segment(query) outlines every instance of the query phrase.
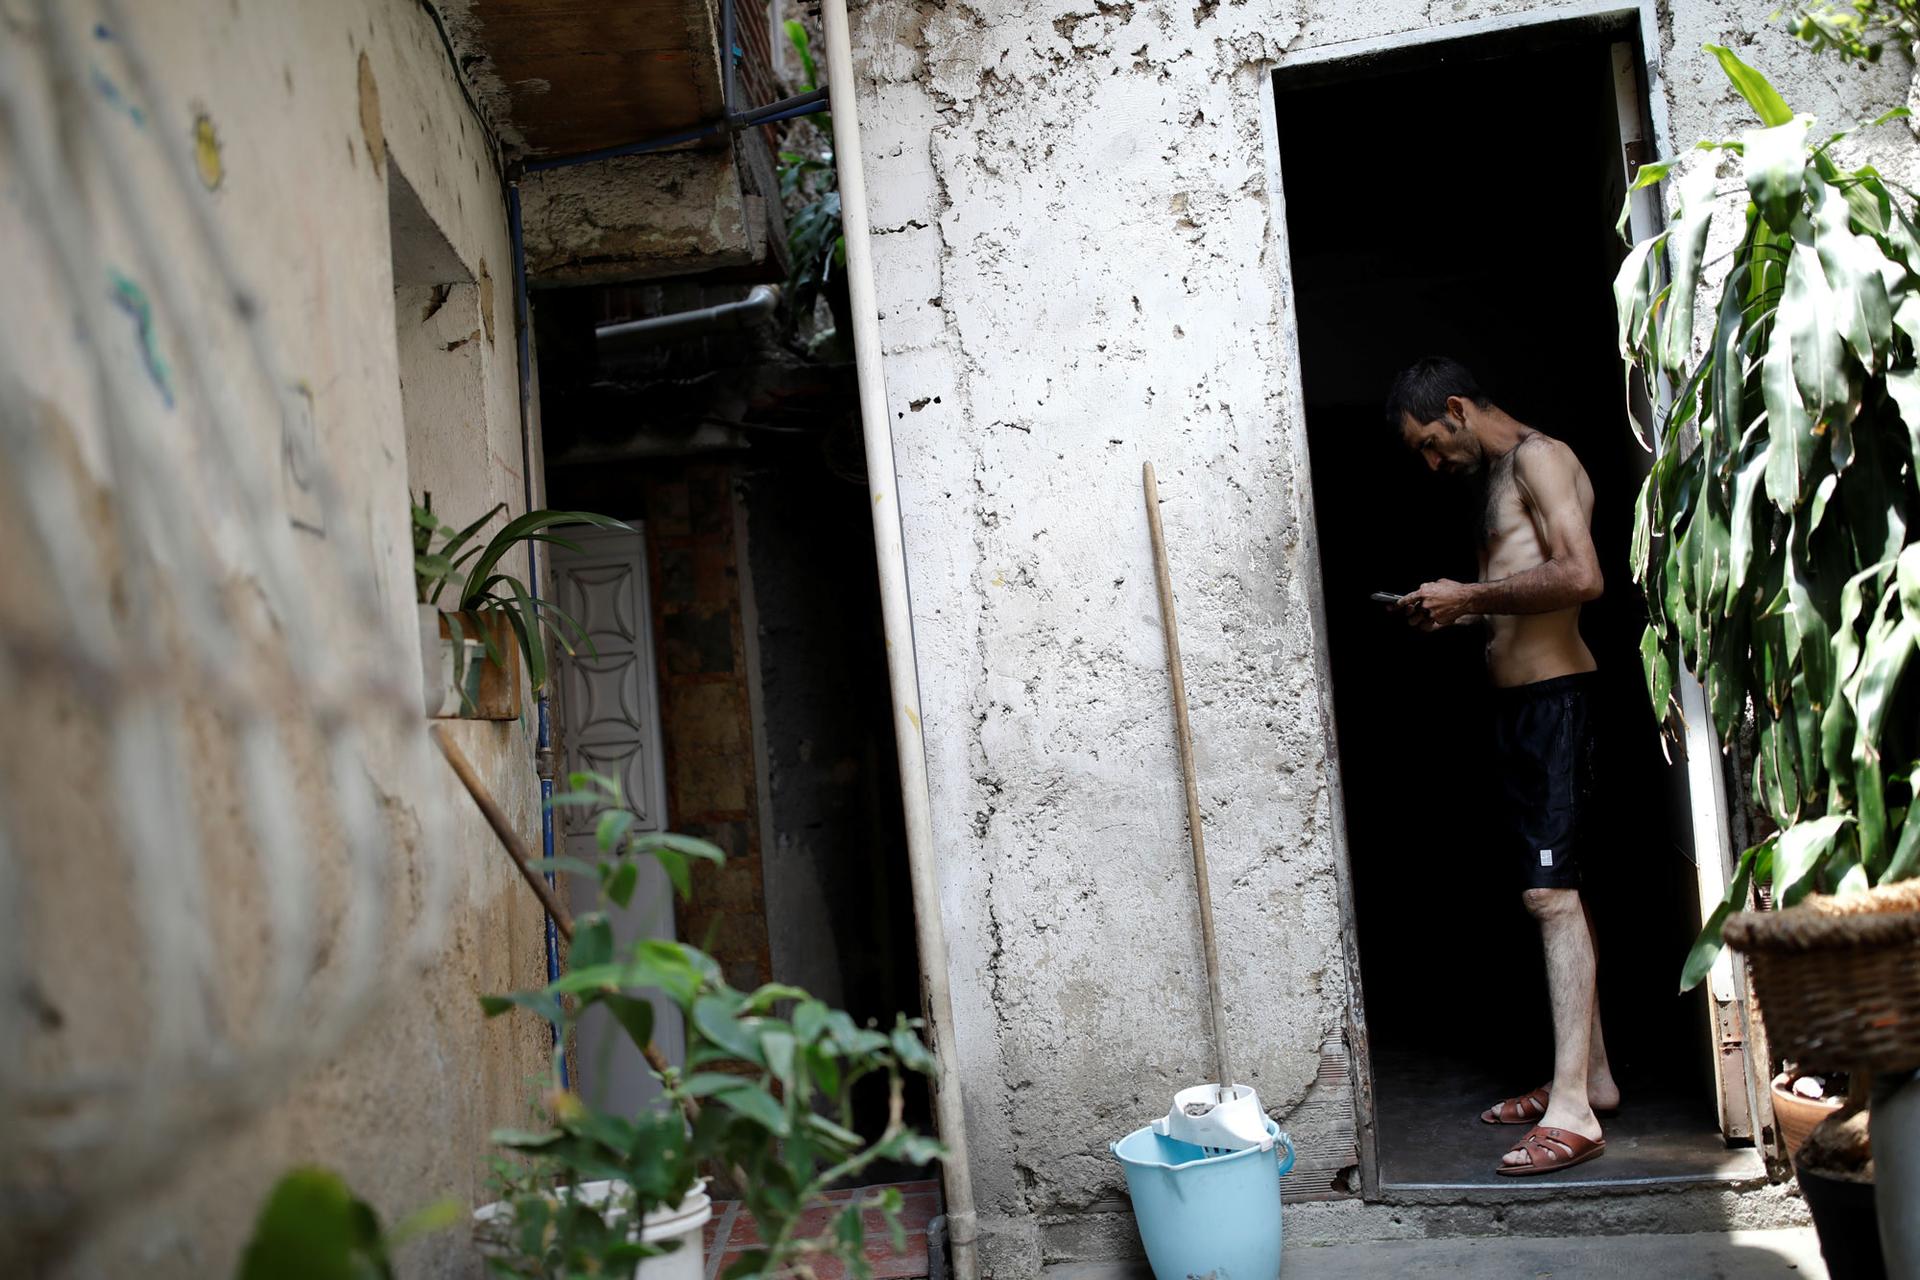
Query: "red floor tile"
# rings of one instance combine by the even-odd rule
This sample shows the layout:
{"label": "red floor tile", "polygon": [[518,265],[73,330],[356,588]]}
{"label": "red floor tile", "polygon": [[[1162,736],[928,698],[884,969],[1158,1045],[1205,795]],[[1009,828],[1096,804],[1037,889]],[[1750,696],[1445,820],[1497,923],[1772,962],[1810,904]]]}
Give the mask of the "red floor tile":
{"label": "red floor tile", "polygon": [[[863,1215],[867,1237],[864,1250],[875,1280],[911,1280],[928,1275],[928,1242],[925,1227],[940,1211],[939,1184],[932,1179],[892,1185],[902,1193],[904,1200],[900,1221],[906,1233],[904,1252],[895,1253],[881,1213],[870,1210]],[[706,1244],[709,1260],[717,1246],[726,1250],[715,1273],[721,1274],[760,1239],[752,1215],[734,1202],[715,1202],[713,1221],[708,1224]],[[799,1228],[805,1234],[819,1234],[827,1228],[846,1202],[885,1189],[878,1186],[830,1192],[826,1197],[831,1203],[807,1211]],[[844,1266],[835,1259],[820,1259],[812,1265],[818,1280],[844,1280]],[[715,1236],[736,1206],[727,1240],[716,1245]]]}

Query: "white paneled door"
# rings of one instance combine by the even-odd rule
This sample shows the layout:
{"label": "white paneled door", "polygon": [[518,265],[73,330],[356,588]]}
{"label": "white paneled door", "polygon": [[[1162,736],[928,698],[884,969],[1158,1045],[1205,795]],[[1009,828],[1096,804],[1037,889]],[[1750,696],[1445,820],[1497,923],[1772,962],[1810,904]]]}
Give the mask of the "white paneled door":
{"label": "white paneled door", "polygon": [[[583,628],[591,645],[560,661],[558,724],[563,775],[556,785],[565,790],[567,773],[594,772],[617,779],[628,807],[639,815],[638,830],[666,829],[665,780],[643,531],[605,530],[583,527],[559,527],[553,532],[581,549],[552,548],[555,603]],[[595,1103],[633,1114],[657,1096],[658,1086],[641,1058],[603,1010],[595,1010],[582,1022],[579,1044],[580,1088]],[[640,865],[637,891],[626,909],[604,903],[619,941],[675,937],[672,890],[658,864],[647,858]],[[594,837],[598,813],[569,807],[556,814],[564,854],[590,862],[600,858]],[[676,1009],[662,998],[655,998],[655,1041],[674,1064],[684,1061],[684,1032]],[[577,876],[571,887],[575,913],[586,911],[597,895],[597,884]]]}

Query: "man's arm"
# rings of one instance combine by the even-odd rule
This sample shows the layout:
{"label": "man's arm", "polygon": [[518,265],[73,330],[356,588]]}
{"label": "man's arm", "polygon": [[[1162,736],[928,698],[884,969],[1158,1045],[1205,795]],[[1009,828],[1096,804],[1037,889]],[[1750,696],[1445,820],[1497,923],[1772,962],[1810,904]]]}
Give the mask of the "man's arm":
{"label": "man's arm", "polygon": [[1548,555],[1541,565],[1496,581],[1468,584],[1445,581],[1426,584],[1408,596],[1404,606],[1431,629],[1452,625],[1467,615],[1532,614],[1561,610],[1597,598],[1603,591],[1603,578],[1589,528],[1589,513],[1579,494],[1580,465],[1570,449],[1557,443],[1546,447],[1522,443],[1514,459],[1514,479],[1523,504]]}

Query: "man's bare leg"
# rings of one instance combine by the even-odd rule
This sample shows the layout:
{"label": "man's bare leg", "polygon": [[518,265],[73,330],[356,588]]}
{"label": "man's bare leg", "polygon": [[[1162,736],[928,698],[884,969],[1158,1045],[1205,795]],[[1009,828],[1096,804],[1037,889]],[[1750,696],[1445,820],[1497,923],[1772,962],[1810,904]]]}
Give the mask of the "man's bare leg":
{"label": "man's bare leg", "polygon": [[[1577,891],[1565,889],[1528,889],[1523,895],[1527,908],[1541,924],[1555,1039],[1555,1069],[1547,1109],[1539,1124],[1571,1131],[1597,1140],[1603,1133],[1587,1096],[1596,1012],[1595,962],[1591,936]],[[1526,1164],[1530,1158],[1523,1152],[1509,1152],[1502,1163]]]}
{"label": "man's bare leg", "polygon": [[1593,1000],[1587,1076],[1587,1094],[1590,1107],[1597,1110],[1613,1110],[1619,1106],[1621,1095],[1610,1069],[1602,1029],[1597,989],[1597,931],[1594,927],[1590,908],[1583,897],[1581,901],[1582,913],[1587,928],[1590,946],[1595,958],[1596,985]]}

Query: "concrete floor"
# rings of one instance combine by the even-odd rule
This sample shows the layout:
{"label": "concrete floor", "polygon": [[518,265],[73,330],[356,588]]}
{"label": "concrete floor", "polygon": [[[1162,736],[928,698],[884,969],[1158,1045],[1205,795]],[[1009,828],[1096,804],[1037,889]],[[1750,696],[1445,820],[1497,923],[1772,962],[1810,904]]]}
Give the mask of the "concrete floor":
{"label": "concrete floor", "polygon": [[[1382,1184],[1395,1189],[1515,1186],[1516,1180],[1495,1174],[1501,1155],[1528,1131],[1525,1126],[1493,1126],[1478,1121],[1478,1110],[1515,1091],[1512,1085],[1439,1054],[1381,1054],[1375,1064]],[[1603,1157],[1550,1179],[1560,1187],[1735,1181],[1764,1177],[1764,1163],[1752,1148],[1730,1150],[1719,1134],[1710,1096],[1691,1097],[1674,1085],[1664,1094],[1638,1090],[1626,1097],[1620,1115],[1604,1122],[1608,1146]]]}
{"label": "concrete floor", "polygon": [[[1827,1280],[1812,1228],[1706,1234],[1557,1238],[1468,1238],[1381,1242],[1286,1250],[1281,1280],[1425,1280],[1429,1277],[1471,1277],[1568,1280],[1647,1280],[1648,1276],[1682,1280]],[[1153,1280],[1144,1262],[1059,1264],[1043,1269],[1044,1280]]]}

